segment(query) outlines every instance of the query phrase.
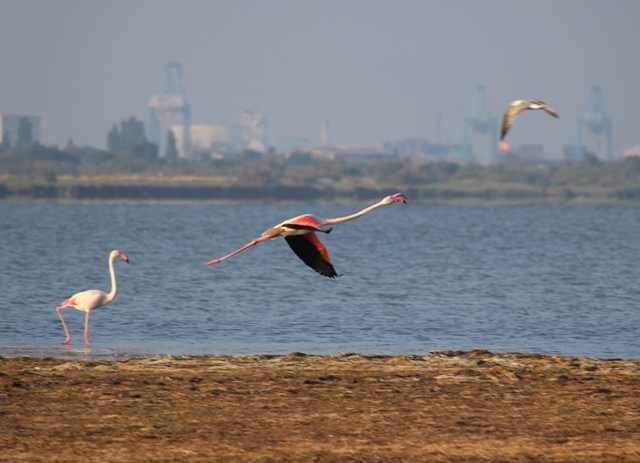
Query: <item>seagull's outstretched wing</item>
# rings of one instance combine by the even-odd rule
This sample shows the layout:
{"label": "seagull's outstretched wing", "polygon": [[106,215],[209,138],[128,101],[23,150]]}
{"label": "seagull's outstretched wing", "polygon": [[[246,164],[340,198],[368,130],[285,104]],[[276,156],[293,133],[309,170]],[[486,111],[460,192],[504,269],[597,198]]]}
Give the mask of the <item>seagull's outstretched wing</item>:
{"label": "seagull's outstretched wing", "polygon": [[512,102],[509,109],[505,113],[503,117],[501,136],[501,140],[504,138],[512,126],[515,119],[523,110],[535,110],[540,109],[557,118],[559,117],[555,111],[543,102],[538,100],[517,100]]}
{"label": "seagull's outstretched wing", "polygon": [[528,107],[528,103],[524,101],[518,105],[510,107],[504,114],[502,123],[501,140],[504,138],[512,126],[515,119],[522,111]]}

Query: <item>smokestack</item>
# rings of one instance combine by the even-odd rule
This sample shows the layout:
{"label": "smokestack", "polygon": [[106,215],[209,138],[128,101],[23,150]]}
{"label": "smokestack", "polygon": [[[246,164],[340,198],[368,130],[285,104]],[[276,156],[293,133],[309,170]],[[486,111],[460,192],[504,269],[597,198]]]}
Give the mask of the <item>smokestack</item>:
{"label": "smokestack", "polygon": [[322,122],[322,132],[321,145],[324,146],[328,146],[328,121],[329,120],[325,119]]}

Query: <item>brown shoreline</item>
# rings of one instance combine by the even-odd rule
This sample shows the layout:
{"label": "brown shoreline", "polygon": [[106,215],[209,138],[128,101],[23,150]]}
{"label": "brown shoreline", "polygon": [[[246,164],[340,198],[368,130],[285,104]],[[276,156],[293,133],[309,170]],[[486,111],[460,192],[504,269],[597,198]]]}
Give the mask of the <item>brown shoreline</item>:
{"label": "brown shoreline", "polygon": [[300,354],[236,357],[208,355],[140,358],[118,361],[69,361],[64,359],[19,357],[0,359],[0,461],[56,462],[89,461],[155,462],[318,461],[497,462],[506,461],[603,462],[640,462],[640,360],[602,359],[550,356],[535,354],[494,354],[484,350],[465,352],[434,352],[421,356],[370,356],[347,354],[320,356]]}

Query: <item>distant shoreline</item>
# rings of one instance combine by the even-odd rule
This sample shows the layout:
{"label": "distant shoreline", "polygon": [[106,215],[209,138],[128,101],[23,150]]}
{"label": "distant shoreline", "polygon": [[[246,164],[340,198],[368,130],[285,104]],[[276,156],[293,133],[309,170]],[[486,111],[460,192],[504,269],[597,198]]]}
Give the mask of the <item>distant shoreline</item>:
{"label": "distant shoreline", "polygon": [[41,201],[74,202],[208,203],[261,202],[358,202],[375,201],[382,197],[401,191],[407,196],[410,202],[469,205],[481,204],[500,205],[550,204],[555,205],[618,205],[633,206],[640,205],[640,188],[632,186],[564,185],[543,186],[520,183],[505,183],[474,181],[443,182],[420,185],[382,185],[369,181],[364,181],[360,184],[331,183],[310,185],[241,185],[219,179],[201,178],[102,177],[90,178],[65,177],[56,182],[44,182],[40,179],[25,177],[5,177],[0,177],[0,201],[24,202]]}

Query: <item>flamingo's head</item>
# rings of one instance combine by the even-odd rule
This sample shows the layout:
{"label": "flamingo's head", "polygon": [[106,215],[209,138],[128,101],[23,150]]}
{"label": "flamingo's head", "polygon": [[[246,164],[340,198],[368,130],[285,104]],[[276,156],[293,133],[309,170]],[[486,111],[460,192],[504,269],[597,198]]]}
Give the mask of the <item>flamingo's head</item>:
{"label": "flamingo's head", "polygon": [[402,193],[399,193],[389,196],[384,200],[386,204],[391,204],[395,203],[402,202],[406,204],[406,197]]}
{"label": "flamingo's head", "polygon": [[127,255],[124,253],[117,250],[113,250],[111,254],[115,257],[119,257],[123,259],[125,262],[129,263],[129,259]]}

